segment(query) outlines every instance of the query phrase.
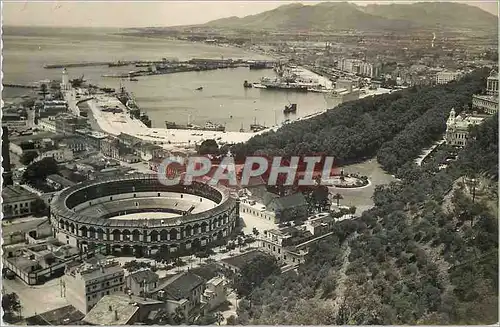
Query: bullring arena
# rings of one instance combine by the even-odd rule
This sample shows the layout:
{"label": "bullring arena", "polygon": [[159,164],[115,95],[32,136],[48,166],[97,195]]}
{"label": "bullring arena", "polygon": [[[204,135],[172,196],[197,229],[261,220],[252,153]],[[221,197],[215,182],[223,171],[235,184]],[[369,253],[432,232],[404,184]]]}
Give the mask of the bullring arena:
{"label": "bullring arena", "polygon": [[69,244],[85,251],[91,247],[105,247],[107,253],[133,254],[139,256],[147,256],[155,253],[160,247],[167,248],[171,253],[199,248],[229,235],[235,227],[239,216],[239,203],[223,189],[196,182],[189,185],[179,185],[167,186],[160,183],[156,175],[138,175],[111,178],[99,181],[89,181],[65,189],[52,200],[50,214],[55,236],[62,243]]}

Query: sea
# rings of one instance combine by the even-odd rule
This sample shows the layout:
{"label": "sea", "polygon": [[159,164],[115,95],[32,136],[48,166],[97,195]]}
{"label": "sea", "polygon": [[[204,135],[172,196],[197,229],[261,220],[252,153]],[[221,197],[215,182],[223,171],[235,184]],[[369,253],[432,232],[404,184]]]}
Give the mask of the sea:
{"label": "sea", "polygon": [[[304,93],[248,88],[243,87],[244,81],[257,82],[264,76],[274,77],[273,70],[252,70],[245,68],[225,69],[201,72],[190,72],[162,75],[138,77],[136,82],[105,77],[101,75],[121,73],[137,69],[133,66],[117,67],[98,66],[88,67],[68,68],[70,79],[83,77],[90,83],[104,87],[119,88],[120,83],[133,94],[140,108],[148,114],[152,121],[153,127],[164,127],[165,121],[171,121],[183,124],[189,122],[203,126],[208,121],[225,125],[227,131],[249,130],[250,124],[256,123],[268,126],[279,124],[287,119],[291,120],[324,110],[328,107],[322,93]],[[194,58],[273,59],[262,55],[237,48],[156,38],[139,37],[119,35],[120,30],[112,29],[72,28],[4,27],[3,34],[3,83],[26,84],[43,80],[60,80],[62,71],[58,69],[43,69],[44,64],[54,64],[101,61],[136,60],[161,60],[162,58],[184,60]],[[2,97],[5,102],[29,92],[24,89],[7,87],[3,89]],[[296,102],[298,110],[296,114],[287,116],[283,114],[284,106]],[[196,91],[200,87],[204,88],[200,91]]]}

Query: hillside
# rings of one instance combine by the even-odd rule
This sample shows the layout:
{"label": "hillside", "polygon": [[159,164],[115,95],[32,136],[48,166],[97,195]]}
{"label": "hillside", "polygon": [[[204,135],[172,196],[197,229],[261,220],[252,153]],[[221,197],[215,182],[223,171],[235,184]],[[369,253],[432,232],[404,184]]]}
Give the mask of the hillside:
{"label": "hillside", "polygon": [[477,7],[460,3],[444,2],[419,2],[421,3],[407,4],[369,5],[359,8],[365,12],[380,17],[389,19],[410,21],[422,26],[426,26],[430,28],[435,27],[439,30],[441,28],[467,29],[470,30],[483,30],[496,29],[499,18]]}
{"label": "hillside", "polygon": [[348,30],[371,31],[398,31],[418,28],[438,30],[448,29],[453,30],[497,30],[497,17],[476,7],[455,3],[433,3],[370,5],[365,7],[345,2],[325,2],[315,5],[304,5],[299,3],[281,6],[273,10],[241,18],[232,17],[215,20],[200,26],[204,27],[247,30],[267,30],[290,31],[310,30],[325,31]]}
{"label": "hillside", "polygon": [[484,171],[498,172],[498,124],[498,115],[473,130],[475,136],[459,154],[459,160],[446,169],[439,171],[437,161],[413,170],[413,178],[377,188],[374,197],[375,207],[363,213],[359,220],[342,222],[336,225],[333,236],[316,246],[297,274],[272,275],[251,292],[251,296],[239,303],[238,318],[241,324],[270,325],[285,324],[324,325],[355,325],[420,324],[424,325],[473,324],[492,324],[498,322],[498,218],[488,205],[491,200],[498,206],[497,176],[491,176],[487,190],[474,201],[462,182],[462,176]]}

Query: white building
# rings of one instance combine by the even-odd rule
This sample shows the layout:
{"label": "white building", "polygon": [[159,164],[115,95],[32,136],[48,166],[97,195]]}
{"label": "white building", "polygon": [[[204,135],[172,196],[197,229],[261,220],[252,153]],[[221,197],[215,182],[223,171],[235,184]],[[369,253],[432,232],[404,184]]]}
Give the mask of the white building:
{"label": "white building", "polygon": [[206,304],[205,310],[212,311],[218,307],[227,300],[227,286],[228,282],[225,278],[221,276],[222,277],[215,277],[211,279],[206,283],[206,287],[203,294],[202,293],[202,298],[201,302]]}
{"label": "white building", "polygon": [[485,117],[479,116],[468,116],[462,115],[456,116],[456,113],[454,109],[452,109],[446,124],[447,124],[447,128],[445,136],[446,143],[453,146],[465,146],[467,142],[469,135],[470,127],[481,124]]}
{"label": "white building", "polygon": [[85,263],[75,266],[67,268],[64,278],[64,288],[65,296],[70,304],[83,313],[87,314],[99,300],[106,295],[120,293],[124,293],[125,284],[124,277],[124,270],[117,261],[108,259],[95,263]]}
{"label": "white building", "polygon": [[38,158],[37,156],[34,161],[38,161],[49,157],[54,158],[55,161],[60,162],[66,162],[72,160],[73,160],[73,152],[68,148],[62,148],[60,149],[56,149],[43,152],[41,152],[40,150]]}
{"label": "white building", "polygon": [[489,76],[487,80],[487,84],[486,95],[473,95],[472,103],[472,107],[483,111],[488,114],[494,114],[498,112],[499,106],[499,101],[498,94],[499,96],[498,87],[498,72],[492,71]]}
{"label": "white building", "polygon": [[450,82],[456,80],[460,79],[462,77],[462,73],[461,72],[441,71],[436,74],[436,83],[439,84],[445,84]]}
{"label": "white building", "polygon": [[9,218],[22,216],[32,214],[33,210],[32,205],[39,197],[35,194],[30,192],[23,188],[19,186],[7,186],[2,189],[2,208],[3,218]]}
{"label": "white building", "polygon": [[56,128],[55,117],[51,116],[51,117],[40,119],[38,122],[38,127],[43,130],[45,131],[56,132]]}

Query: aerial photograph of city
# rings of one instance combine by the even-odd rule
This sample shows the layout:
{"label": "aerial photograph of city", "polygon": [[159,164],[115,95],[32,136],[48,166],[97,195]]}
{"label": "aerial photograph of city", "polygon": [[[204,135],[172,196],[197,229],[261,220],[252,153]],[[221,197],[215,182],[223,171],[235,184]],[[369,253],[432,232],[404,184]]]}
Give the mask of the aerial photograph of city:
{"label": "aerial photograph of city", "polygon": [[499,4],[493,1],[17,1],[2,1],[2,226],[2,325],[499,325],[498,216]]}

